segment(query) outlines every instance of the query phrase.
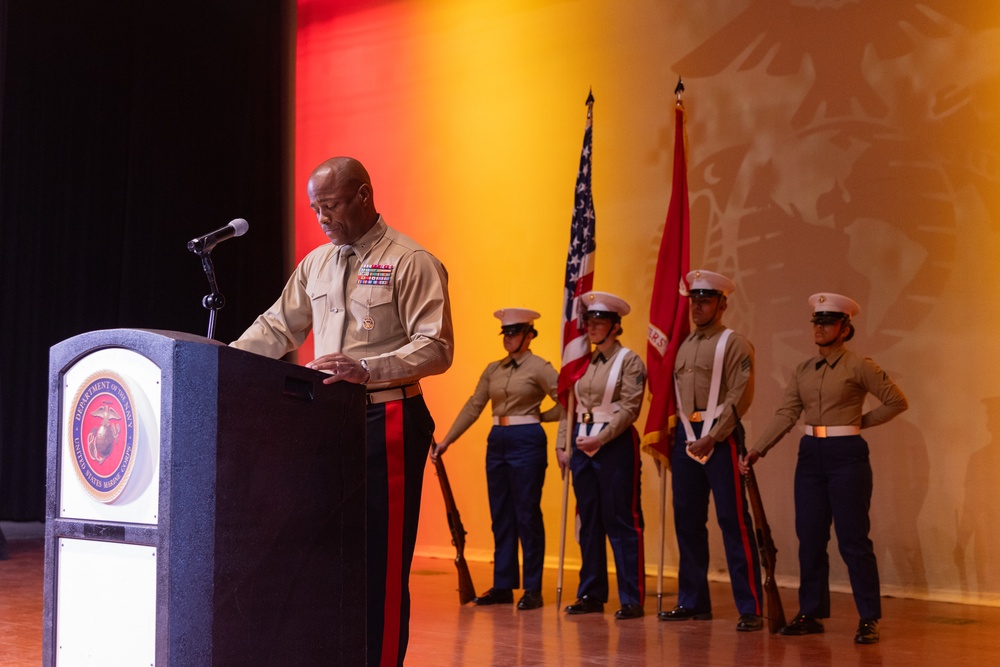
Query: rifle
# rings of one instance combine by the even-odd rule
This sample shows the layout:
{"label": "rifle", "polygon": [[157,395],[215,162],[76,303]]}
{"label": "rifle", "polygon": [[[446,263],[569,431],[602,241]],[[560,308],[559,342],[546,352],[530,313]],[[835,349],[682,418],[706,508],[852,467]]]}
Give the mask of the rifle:
{"label": "rifle", "polygon": [[444,500],[449,528],[452,535],[452,543],[456,548],[456,554],[455,563],[458,570],[459,586],[458,590],[459,594],[460,604],[466,604],[476,596],[468,565],[464,557],[465,537],[466,533],[458,511],[441,457],[437,456],[433,461],[440,484]]}
{"label": "rifle", "polygon": [[[767,604],[768,629],[772,634],[777,633],[786,625],[786,621],[782,603],[774,577],[777,551],[772,538],[753,468],[751,467],[746,476],[746,487],[754,523],[761,563],[765,572],[763,586]],[[734,404],[733,411],[735,422],[733,434],[739,455],[745,457],[747,453],[744,430]]]}

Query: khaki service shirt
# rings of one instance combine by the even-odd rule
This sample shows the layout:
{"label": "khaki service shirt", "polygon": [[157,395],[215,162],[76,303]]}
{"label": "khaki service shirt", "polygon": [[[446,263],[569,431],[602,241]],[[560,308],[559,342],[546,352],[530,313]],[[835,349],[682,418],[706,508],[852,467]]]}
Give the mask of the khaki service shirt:
{"label": "khaki service shirt", "polygon": [[[885,423],[907,409],[908,405],[906,398],[892,380],[871,359],[861,357],[843,347],[827,358],[817,355],[800,364],[793,373],[780,407],[752,448],[762,455],[793,427],[804,412],[805,424],[816,426],[858,426],[863,429]],[[865,397],[870,393],[882,403],[867,413],[863,413]]]}
{"label": "khaki service shirt", "polygon": [[557,387],[558,375],[551,364],[528,350],[516,357],[509,355],[504,359],[490,363],[481,375],[474,392],[460,411],[446,437],[449,442],[454,442],[477,420],[488,402],[492,403],[492,416],[497,417],[524,416],[537,416],[542,421],[558,421],[562,415],[562,408],[557,404],[543,413],[540,409],[541,403],[546,396],[557,402]]}
{"label": "khaki service shirt", "polygon": [[[371,390],[413,383],[426,376],[442,373],[450,367],[453,357],[453,331],[445,268],[433,255],[407,236],[387,226],[381,215],[374,227],[352,246],[323,245],[310,252],[295,269],[277,301],[244,332],[232,346],[276,359],[302,345],[311,329],[315,333],[315,357],[339,351],[355,360],[366,360],[371,377],[367,387]],[[346,276],[346,289],[339,276]],[[343,333],[338,322],[344,320]]]}
{"label": "khaki service shirt", "polygon": [[[620,409],[597,435],[602,444],[606,444],[623,433],[635,422],[639,415],[645,388],[646,376],[646,368],[640,357],[630,349],[626,354],[612,396],[612,401],[620,403]],[[623,346],[616,341],[607,359],[598,351],[593,352],[590,362],[582,377],[576,383],[578,405],[590,410],[597,408],[602,402],[609,378],[614,356]],[[566,419],[560,422],[558,443],[560,448],[565,441]],[[573,413],[572,418],[575,422],[577,415]]]}
{"label": "khaki service shirt", "polygon": [[[677,410],[689,416],[694,412],[707,410],[716,348],[725,326],[720,323],[701,331],[697,330],[691,333],[680,346],[675,362],[674,374],[679,389],[681,404]],[[728,338],[723,358],[723,367],[718,402],[722,409],[716,422],[704,435],[708,434],[717,442],[724,442],[736,425],[731,406],[736,406],[738,414],[742,417],[750,406],[754,393],[754,349],[746,337],[734,331]]]}

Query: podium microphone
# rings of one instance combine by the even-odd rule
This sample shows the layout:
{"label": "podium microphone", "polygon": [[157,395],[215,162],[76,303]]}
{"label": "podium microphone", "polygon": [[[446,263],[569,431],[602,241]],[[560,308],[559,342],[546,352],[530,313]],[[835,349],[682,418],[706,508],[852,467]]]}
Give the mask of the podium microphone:
{"label": "podium microphone", "polygon": [[241,236],[247,232],[249,225],[245,219],[238,218],[233,220],[227,225],[208,234],[191,240],[187,245],[188,250],[200,255],[209,252],[219,243],[234,237]]}

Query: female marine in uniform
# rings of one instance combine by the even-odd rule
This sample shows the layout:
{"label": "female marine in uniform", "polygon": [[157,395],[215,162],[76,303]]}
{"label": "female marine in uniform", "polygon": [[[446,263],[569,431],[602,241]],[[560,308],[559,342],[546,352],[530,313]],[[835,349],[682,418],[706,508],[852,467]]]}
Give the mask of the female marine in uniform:
{"label": "female marine in uniform", "polygon": [[[844,348],[856,331],[851,319],[860,312],[859,304],[847,297],[827,292],[811,296],[813,335],[819,353],[799,365],[793,373],[781,405],[765,430],[740,464],[744,473],[805,415],[805,435],[801,438],[795,475],[794,490],[800,569],[799,613],[781,632],[785,635],[821,634],[825,629],[818,619],[829,618],[830,610],[828,543],[831,523],[835,526],[840,553],[847,567],[860,622],[854,641],[859,644],[871,644],[879,641],[880,587],[876,559],[869,535],[870,524],[869,513],[873,480],[867,444],[859,431],[888,421],[907,409],[907,400],[891,379],[875,363]],[[864,413],[866,395],[871,394],[882,404]]]}
{"label": "female marine in uniform", "polygon": [[557,400],[557,373],[550,363],[532,353],[528,347],[537,334],[533,325],[540,313],[522,308],[507,308],[493,313],[500,321],[504,348],[508,354],[504,359],[490,363],[480,377],[477,387],[460,412],[450,430],[432,453],[432,460],[441,455],[478,419],[487,402],[492,403],[493,425],[487,440],[486,467],[488,491],[495,545],[493,586],[484,594],[474,598],[473,603],[480,606],[513,603],[513,589],[520,588],[518,541],[523,552],[523,595],[516,606],[523,611],[542,607],[541,583],[544,561],[545,533],[540,505],[547,460],[547,438],[539,422],[560,420],[562,408],[557,404],[543,413],[539,406],[546,396]]}
{"label": "female marine in uniform", "polygon": [[[580,524],[581,567],[577,601],[564,609],[569,614],[601,613],[610,596],[605,541],[610,541],[616,564],[620,608],[615,615],[616,620],[643,617],[644,586],[643,521],[640,499],[640,479],[641,467],[638,435],[633,425],[639,414],[646,380],[646,369],[639,356],[617,342],[622,332],[621,319],[631,308],[618,296],[602,292],[589,292],[581,297],[586,308],[585,319],[589,340],[594,347],[589,366],[575,385],[575,415],[560,424],[560,439],[557,454],[561,470],[570,467]],[[571,453],[563,448],[567,420],[574,426]]]}

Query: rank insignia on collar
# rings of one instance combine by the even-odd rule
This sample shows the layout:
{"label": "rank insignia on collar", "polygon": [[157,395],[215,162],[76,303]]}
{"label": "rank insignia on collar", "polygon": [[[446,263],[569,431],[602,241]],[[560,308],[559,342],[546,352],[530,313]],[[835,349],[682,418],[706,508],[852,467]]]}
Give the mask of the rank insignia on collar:
{"label": "rank insignia on collar", "polygon": [[393,266],[384,264],[369,264],[359,267],[358,274],[358,285],[388,285],[392,274]]}

